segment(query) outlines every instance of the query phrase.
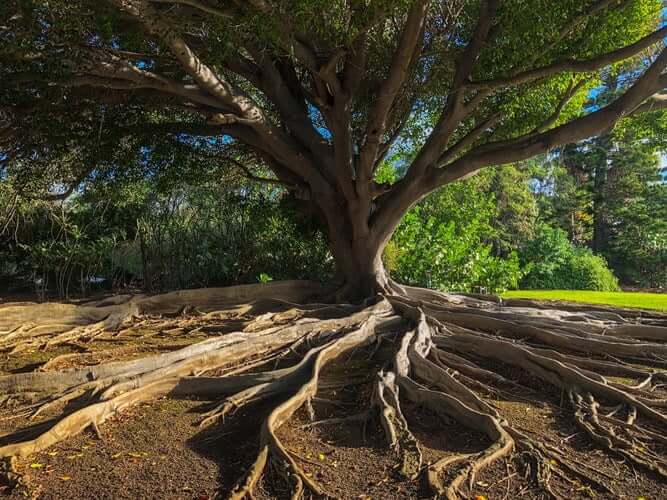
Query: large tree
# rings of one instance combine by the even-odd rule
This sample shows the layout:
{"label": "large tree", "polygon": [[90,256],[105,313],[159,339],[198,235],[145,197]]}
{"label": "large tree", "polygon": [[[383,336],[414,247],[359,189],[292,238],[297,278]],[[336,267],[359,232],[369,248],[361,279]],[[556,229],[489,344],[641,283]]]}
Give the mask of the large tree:
{"label": "large tree", "polygon": [[[140,359],[49,371],[72,352],[37,371],[0,376],[0,403],[29,402],[5,420],[18,421],[17,416],[54,417],[53,426],[30,440],[22,432],[1,438],[0,457],[27,457],[92,426],[100,434],[99,424],[126,407],[162,395],[224,398],[201,422],[207,425],[259,400],[271,408],[260,430],[258,455],[230,498],[250,498],[265,470],[284,477],[294,498],[333,495],[283,443],[277,431],[302,407],[313,417],[321,372],[345,350],[364,359],[355,369],[338,371],[344,386],[357,371],[371,396],[370,409],[348,420],[361,421],[377,416],[391,449],[400,455],[399,471],[409,482],[423,472],[433,494],[450,499],[472,496],[476,475],[495,461],[516,456],[518,471],[497,482],[531,479],[545,496],[570,499],[585,490],[620,496],[609,477],[575,453],[558,429],[555,440],[543,440],[524,424],[496,398],[537,404],[550,397],[559,427],[565,401],[583,436],[647,474],[646,482],[667,478],[664,454],[666,327],[665,314],[574,305],[552,306],[530,302],[456,296],[393,284],[382,267],[381,252],[406,210],[428,193],[489,166],[514,163],[605,131],[625,115],[660,109],[665,103],[667,52],[662,49],[667,27],[658,27],[663,3],[657,0],[461,0],[457,1],[357,0],[108,0],[9,0],[0,4],[1,78],[0,179],[39,196],[64,198],[87,179],[123,175],[123,151],[144,157],[186,150],[189,160],[220,161],[258,181],[277,183],[290,190],[325,222],[338,273],[338,294],[367,300],[333,305],[295,303],[328,292],[314,283],[288,282],[226,289],[190,290],[151,297],[117,297],[86,305],[23,304],[0,306],[0,351],[14,354],[90,340],[114,340],[130,331],[140,336],[150,329],[137,321],[172,332],[224,317],[256,313],[237,330],[177,350]],[[423,443],[400,407],[407,401],[451,419],[485,437],[477,452],[443,453],[423,468]],[[605,69],[634,56],[648,60],[643,70],[632,74],[627,88],[608,104],[581,112],[581,105]],[[393,184],[376,181],[376,168],[399,147],[412,151],[396,169],[402,174]],[[287,314],[259,314],[269,303]],[[311,424],[321,426],[349,421],[342,417]],[[65,415],[74,399],[84,407]]]}
{"label": "large tree", "polygon": [[[363,297],[391,286],[379,256],[402,216],[416,201],[437,188],[490,166],[515,162],[606,130],[624,115],[662,102],[667,54],[658,50],[667,28],[657,28],[661,6],[659,1],[529,2],[470,1],[448,2],[367,2],[257,1],[241,2],[117,0],[106,2],[6,2],[3,7],[2,46],[3,110],[7,119],[1,135],[5,165],[20,164],[34,175],[36,165],[74,155],[80,160],[73,172],[56,171],[72,190],[104,161],[104,144],[112,147],[121,137],[142,132],[183,141],[188,137],[218,138],[191,143],[195,149],[218,147],[215,153],[249,165],[265,165],[279,182],[306,200],[324,218],[343,293]],[[601,71],[619,62],[640,55],[652,61],[612,103],[583,115],[574,111]],[[416,151],[402,178],[392,186],[374,182],[374,170],[396,143],[409,140]],[[405,137],[417,127],[422,133]]]}

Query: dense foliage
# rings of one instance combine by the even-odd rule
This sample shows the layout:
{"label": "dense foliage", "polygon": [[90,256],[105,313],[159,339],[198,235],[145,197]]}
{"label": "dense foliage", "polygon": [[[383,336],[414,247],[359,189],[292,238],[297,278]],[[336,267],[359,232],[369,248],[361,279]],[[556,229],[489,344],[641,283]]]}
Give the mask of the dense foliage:
{"label": "dense foliage", "polygon": [[566,233],[560,229],[544,225],[539,225],[534,238],[526,246],[522,255],[522,262],[526,273],[521,282],[521,288],[536,289],[587,290],[612,291],[618,290],[618,280],[607,266],[605,259],[595,254],[588,248],[577,246],[568,240]]}
{"label": "dense foliage", "polygon": [[386,266],[400,282],[444,290],[469,291],[475,290],[498,291],[517,287],[521,272],[517,255],[514,249],[503,258],[496,255],[491,241],[503,241],[503,248],[512,245],[501,238],[506,233],[503,226],[500,236],[494,225],[502,225],[503,220],[493,192],[488,191],[490,176],[484,175],[467,182],[459,182],[446,187],[422,201],[406,215],[385,252]]}
{"label": "dense foliage", "polygon": [[241,184],[223,185],[208,183],[202,185],[186,186],[161,194],[152,193],[146,184],[117,186],[90,190],[61,204],[23,200],[8,213],[9,206],[4,205],[4,230],[0,251],[0,281],[16,291],[34,286],[39,295],[55,294],[62,298],[89,294],[92,288],[113,288],[140,287],[148,291],[245,283],[275,279],[298,278],[322,279],[330,274],[331,261],[322,232],[301,214],[288,199],[280,199],[273,191]]}

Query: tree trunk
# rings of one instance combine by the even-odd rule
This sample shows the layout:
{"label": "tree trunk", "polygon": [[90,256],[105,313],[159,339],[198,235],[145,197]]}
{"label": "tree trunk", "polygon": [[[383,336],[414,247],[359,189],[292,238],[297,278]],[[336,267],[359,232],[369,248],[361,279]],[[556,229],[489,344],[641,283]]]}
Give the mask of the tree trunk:
{"label": "tree trunk", "polygon": [[355,301],[370,297],[380,292],[387,292],[389,288],[389,276],[385,269],[381,259],[382,249],[369,243],[369,240],[358,240],[351,248],[350,257],[336,260],[337,269],[341,270],[344,278],[344,286],[340,293],[344,298]]}
{"label": "tree trunk", "polygon": [[607,134],[595,140],[594,143],[605,154],[600,154],[596,162],[594,171],[593,200],[593,231],[592,248],[595,253],[602,253],[607,249],[608,243],[608,234],[605,193],[609,167],[607,152],[611,149],[612,145],[609,135]]}
{"label": "tree trunk", "polygon": [[340,287],[336,295],[339,300],[345,300],[356,302],[375,295],[380,292],[388,292],[390,288],[390,278],[384,267],[381,256],[386,242],[369,230],[367,222],[360,217],[353,218],[348,216],[334,215],[329,211],[327,218],[329,245],[335,264],[336,273],[334,281]]}
{"label": "tree trunk", "polygon": [[336,240],[330,238],[330,247],[335,263],[336,274],[334,281],[339,287],[336,298],[356,302],[375,295],[379,292],[389,292],[389,276],[384,267],[381,259],[383,247],[373,243],[369,237],[354,241],[348,239]]}

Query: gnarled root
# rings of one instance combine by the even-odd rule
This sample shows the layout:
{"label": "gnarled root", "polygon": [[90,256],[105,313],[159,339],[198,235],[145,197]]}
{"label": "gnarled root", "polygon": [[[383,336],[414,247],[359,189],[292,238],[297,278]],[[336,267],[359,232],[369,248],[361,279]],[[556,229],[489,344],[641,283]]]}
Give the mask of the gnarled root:
{"label": "gnarled root", "polygon": [[287,464],[288,468],[297,479],[293,497],[300,497],[304,484],[313,492],[324,497],[324,493],[317,483],[307,476],[297,464],[275,434],[276,430],[316,394],[320,372],[324,366],[345,351],[366,345],[374,340],[376,324],[375,318],[371,316],[360,328],[333,341],[318,349],[311,350],[282,383],[286,383],[299,384],[296,392],[273,410],[263,424],[260,437],[260,452],[247,477],[233,493],[232,498],[241,498],[252,493],[254,487],[266,466],[268,452]]}
{"label": "gnarled root", "polygon": [[[378,296],[361,305],[300,304],[318,289],[311,283],[289,282],[273,285],[181,292],[155,297],[131,297],[84,306],[18,305],[0,307],[0,350],[17,353],[38,347],[47,349],[72,340],[126,339],[135,327],[162,323],[162,333],[187,336],[186,323],[196,316],[200,328],[231,314],[243,328],[217,335],[179,349],[141,358],[62,370],[56,361],[46,365],[46,370],[0,376],[0,407],[12,409],[9,418],[57,416],[54,426],[29,440],[5,438],[0,457],[24,457],[45,449],[90,427],[99,432],[103,421],[133,405],[160,397],[197,397],[217,402],[200,420],[200,426],[225,425],[225,419],[239,409],[262,401],[271,408],[260,429],[258,452],[251,467],[228,496],[237,499],[251,497],[267,470],[283,478],[295,499],[310,493],[322,497],[335,495],[302,468],[303,458],[283,444],[277,432],[303,407],[312,422],[299,428],[323,428],[352,421],[379,421],[389,448],[396,456],[400,481],[412,481],[421,476],[433,495],[446,499],[468,498],[492,465],[515,462],[525,474],[507,475],[506,482],[523,481],[555,498],[576,496],[580,490],[619,496],[608,474],[572,457],[565,441],[530,431],[499,403],[510,400],[535,402],[540,394],[535,380],[562,393],[566,415],[594,445],[649,473],[652,480],[666,480],[665,444],[667,395],[665,367],[667,356],[667,318],[657,313],[640,316],[604,308],[566,307],[563,311],[534,302],[500,303],[489,298],[446,294],[392,284],[388,291],[397,295]],[[312,403],[328,388],[321,380],[322,371],[333,363],[343,363],[357,352],[378,367],[358,379],[345,378],[336,385],[370,384],[369,402],[358,414],[319,419]],[[405,407],[425,408],[442,419],[442,428],[453,420],[483,438],[485,445],[469,450],[426,451],[418,426]],[[57,362],[77,360],[64,354]],[[80,409],[63,410],[76,401]],[[35,312],[29,325],[25,320],[31,310]],[[267,312],[267,304],[280,310]]]}

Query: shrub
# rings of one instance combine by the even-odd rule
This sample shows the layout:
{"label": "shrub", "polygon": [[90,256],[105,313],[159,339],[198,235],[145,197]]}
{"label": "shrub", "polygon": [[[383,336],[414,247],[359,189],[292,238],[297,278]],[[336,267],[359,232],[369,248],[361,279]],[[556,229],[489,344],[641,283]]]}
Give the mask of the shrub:
{"label": "shrub", "polygon": [[521,269],[517,255],[513,252],[505,260],[492,254],[492,245],[485,243],[493,230],[489,224],[494,213],[493,197],[478,196],[472,183],[456,183],[430,196],[407,213],[384,252],[383,260],[394,278],[403,283],[449,291],[473,291],[478,287],[485,288],[487,292],[499,292],[516,287],[521,276]]}
{"label": "shrub", "polygon": [[568,239],[566,233],[560,229],[543,224],[538,227],[535,238],[528,243],[521,256],[521,261],[525,268],[526,273],[520,283],[522,288],[531,289],[563,289],[613,291],[618,290],[618,280],[608,266],[604,258],[593,253],[590,249],[573,245]]}
{"label": "shrub", "polygon": [[618,280],[603,257],[595,254],[587,248],[576,248],[571,263],[571,281],[576,284],[582,289],[588,290],[615,291],[619,289]]}
{"label": "shrub", "polygon": [[[72,197],[62,206],[43,202],[27,201],[21,205],[14,227],[0,235],[0,287],[10,283],[36,287],[41,296],[55,294],[67,299],[72,291],[86,296],[94,285],[116,288],[139,285],[151,291],[193,287],[218,286],[276,279],[325,279],[330,275],[332,263],[324,235],[319,226],[293,206],[283,193],[263,187],[208,182],[195,185],[185,185],[162,192],[151,193],[147,185],[138,183],[131,185],[92,186],[85,192]],[[13,209],[0,190],[0,222]],[[0,223],[0,232],[10,224]]]}

